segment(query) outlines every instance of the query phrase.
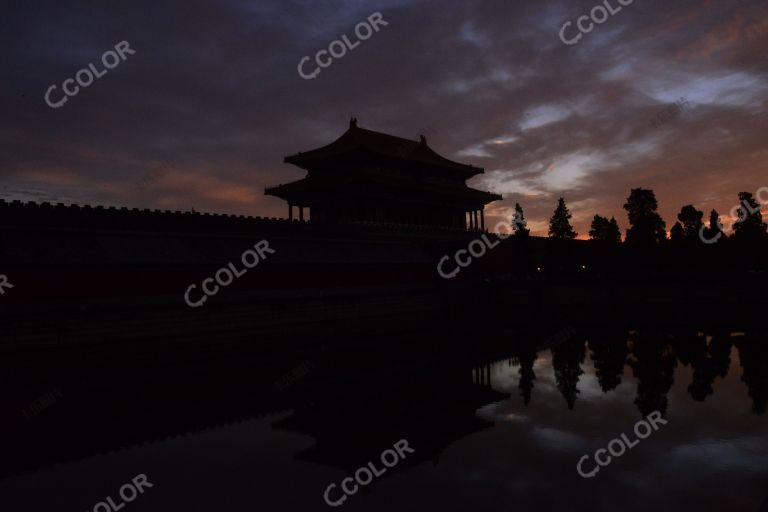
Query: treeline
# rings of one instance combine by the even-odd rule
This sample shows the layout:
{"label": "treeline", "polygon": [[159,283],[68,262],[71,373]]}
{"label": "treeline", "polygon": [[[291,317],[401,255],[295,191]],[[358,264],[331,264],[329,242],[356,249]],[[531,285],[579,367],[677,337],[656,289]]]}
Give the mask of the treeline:
{"label": "treeline", "polygon": [[[763,244],[768,242],[768,224],[763,221],[760,205],[750,192],[742,192],[738,194],[738,217],[733,226],[733,234],[729,236],[725,232],[718,212],[714,209],[709,213],[708,226],[704,222],[704,213],[690,204],[682,207],[668,235],[665,222],[658,213],[658,203],[653,190],[638,188],[632,190],[623,207],[628,213],[629,226],[622,243],[622,236],[616,219],[595,215],[589,233],[590,239],[604,244],[629,246],[650,248],[656,246],[668,244],[675,246],[711,245],[729,240],[736,242],[751,244]],[[565,240],[575,239],[578,235],[569,221],[573,217],[561,196],[549,222],[549,238]],[[516,236],[528,236],[529,232],[522,207],[516,203],[513,227]]]}

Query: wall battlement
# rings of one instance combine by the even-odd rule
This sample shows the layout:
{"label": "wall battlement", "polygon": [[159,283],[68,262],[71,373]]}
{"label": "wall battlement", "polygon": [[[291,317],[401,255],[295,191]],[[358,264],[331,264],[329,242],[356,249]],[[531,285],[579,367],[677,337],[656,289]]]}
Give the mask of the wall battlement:
{"label": "wall battlement", "polygon": [[336,225],[315,222],[252,216],[199,212],[96,206],[75,204],[24,202],[17,200],[10,202],[0,199],[0,228],[69,230],[162,233],[235,234],[279,230],[286,233],[327,234],[393,234],[443,238],[470,235],[465,230],[425,226],[394,224],[360,223]]}

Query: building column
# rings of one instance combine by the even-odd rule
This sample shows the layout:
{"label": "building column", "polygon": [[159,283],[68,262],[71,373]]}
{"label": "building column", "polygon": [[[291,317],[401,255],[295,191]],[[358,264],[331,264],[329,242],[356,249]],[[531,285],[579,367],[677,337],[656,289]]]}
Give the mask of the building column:
{"label": "building column", "polygon": [[476,210],[473,211],[474,219],[474,224],[475,230],[477,230],[479,225],[478,218],[478,211]]}
{"label": "building column", "polygon": [[474,229],[473,223],[473,219],[472,212],[470,211],[467,212],[468,216],[468,230],[471,231]]}
{"label": "building column", "polygon": [[300,222],[303,222],[304,220],[304,208],[303,206],[299,206],[299,218]]}
{"label": "building column", "polygon": [[481,231],[485,232],[484,217],[484,208],[480,210],[480,211]]}
{"label": "building column", "polygon": [[291,221],[293,220],[293,206],[290,202],[288,205],[289,209],[289,213],[288,220]]}

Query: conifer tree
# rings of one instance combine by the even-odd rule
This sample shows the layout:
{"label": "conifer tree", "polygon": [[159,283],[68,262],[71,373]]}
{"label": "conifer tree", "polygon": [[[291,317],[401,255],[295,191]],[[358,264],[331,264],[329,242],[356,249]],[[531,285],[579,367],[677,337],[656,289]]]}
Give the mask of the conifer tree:
{"label": "conifer tree", "polygon": [[551,238],[562,239],[574,239],[577,235],[570,224],[570,220],[572,216],[567,207],[563,198],[561,197],[558,202],[558,206],[555,210],[553,215],[550,220],[549,235]]}

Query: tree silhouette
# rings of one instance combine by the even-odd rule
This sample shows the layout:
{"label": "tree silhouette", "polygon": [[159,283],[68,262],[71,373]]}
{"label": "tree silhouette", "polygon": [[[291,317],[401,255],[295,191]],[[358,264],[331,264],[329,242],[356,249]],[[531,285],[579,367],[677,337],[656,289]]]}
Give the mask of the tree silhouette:
{"label": "tree silhouette", "polygon": [[708,227],[703,230],[703,235],[706,240],[711,240],[720,239],[725,236],[725,234],[722,228],[722,224],[720,223],[719,214],[714,208],[710,213],[709,219],[709,223]]}
{"label": "tree silhouette", "polygon": [[527,347],[522,350],[518,357],[520,365],[519,373],[520,377],[518,386],[522,397],[526,406],[529,404],[536,377],[533,368],[534,363],[537,357],[536,351],[531,347]]}
{"label": "tree silhouette", "polygon": [[682,243],[685,239],[685,231],[683,227],[680,222],[676,222],[673,226],[670,232],[670,238],[672,242],[677,243]]}
{"label": "tree silhouette", "polygon": [[584,372],[581,367],[586,355],[586,349],[583,339],[571,338],[571,339],[551,349],[552,353],[552,363],[555,374],[557,386],[561,393],[565,399],[569,409],[573,409],[576,398],[579,393],[577,386],[579,378]]}
{"label": "tree silhouette", "polygon": [[616,219],[612,216],[610,220],[610,228],[609,233],[611,240],[615,240],[617,244],[621,242],[621,233]]}
{"label": "tree silhouette", "polygon": [[596,240],[608,243],[617,244],[621,243],[621,236],[619,228],[615,218],[612,217],[610,221],[606,218],[598,215],[595,215],[591,225],[589,235],[592,240]]}
{"label": "tree silhouette", "polygon": [[527,223],[525,219],[523,209],[518,202],[515,205],[515,212],[513,224],[513,228],[516,236],[524,237],[529,235],[530,231],[527,227]]}
{"label": "tree silhouette", "polygon": [[703,225],[703,221],[702,221],[704,213],[698,210],[692,205],[686,205],[681,210],[677,217],[684,231],[684,238],[688,240],[694,240],[698,239],[700,230]]}
{"label": "tree silhouette", "polygon": [[697,401],[703,401],[713,393],[713,385],[717,375],[724,378],[727,374],[730,363],[730,353],[732,344],[727,335],[715,334],[708,343],[706,337],[700,336],[698,332],[694,331],[675,338],[674,347],[679,362],[685,366],[690,365],[693,370],[692,381],[687,389],[692,398]]}
{"label": "tree silhouette", "polygon": [[633,374],[638,379],[637,395],[635,403],[644,417],[657,410],[665,415],[668,403],[667,395],[674,382],[674,369],[677,364],[677,359],[671,347],[665,342],[654,336],[637,336],[631,343],[633,358],[626,363],[633,369]]}
{"label": "tree silhouette", "polygon": [[549,235],[551,238],[562,239],[574,239],[577,235],[570,223],[572,216],[567,207],[563,198],[562,197],[558,199],[558,204],[550,220]]}
{"label": "tree silhouette", "polygon": [[754,413],[760,415],[765,414],[768,404],[768,374],[765,370],[768,365],[768,346],[760,340],[749,337],[744,337],[736,342],[743,373],[742,374],[742,381],[747,385],[749,397],[753,400],[752,408]]}
{"label": "tree silhouette", "polygon": [[734,238],[738,240],[750,240],[748,241],[762,240],[768,238],[768,225],[763,221],[760,206],[750,192],[739,192],[739,199],[740,205],[739,212],[739,218],[734,225]]}
{"label": "tree silhouette", "polygon": [[693,369],[692,381],[687,389],[692,398],[697,401],[704,401],[707,397],[713,393],[713,385],[716,375],[717,375],[713,364],[708,354],[708,349],[706,339],[701,336],[696,336],[690,345],[690,363]]}
{"label": "tree silhouette", "polygon": [[628,353],[626,338],[626,334],[620,332],[607,334],[602,333],[594,334],[589,338],[588,345],[596,372],[597,378],[603,392],[608,392],[616,388],[621,382],[623,371]]}
{"label": "tree silhouette", "polygon": [[626,240],[627,244],[649,246],[666,240],[666,225],[657,212],[658,204],[653,191],[640,188],[632,189],[624,207],[628,213],[629,222],[631,226],[627,231]]}
{"label": "tree silhouette", "polygon": [[716,375],[725,378],[729,369],[731,360],[730,355],[732,347],[731,339],[727,335],[719,334],[715,334],[709,344],[708,348],[708,352],[713,364],[713,369]]}

